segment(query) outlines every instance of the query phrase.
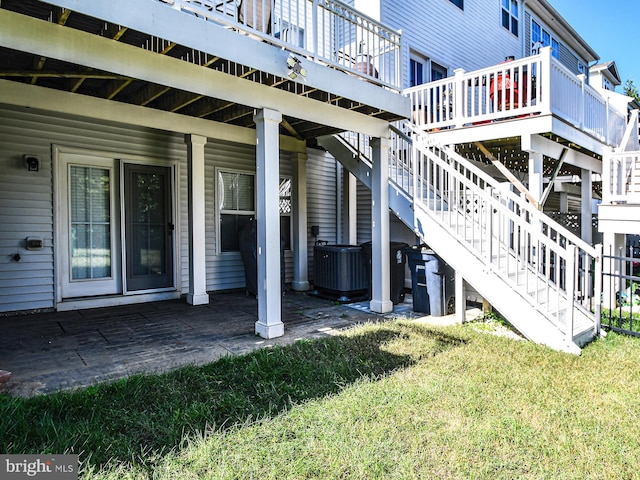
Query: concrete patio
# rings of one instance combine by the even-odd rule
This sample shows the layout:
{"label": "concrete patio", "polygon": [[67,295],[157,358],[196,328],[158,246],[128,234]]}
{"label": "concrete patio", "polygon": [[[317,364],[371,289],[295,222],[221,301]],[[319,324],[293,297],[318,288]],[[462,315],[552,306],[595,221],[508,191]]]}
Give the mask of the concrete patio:
{"label": "concrete patio", "polygon": [[257,319],[257,300],[238,292],[211,294],[209,305],[193,306],[179,300],[72,311],[9,315],[1,317],[2,331],[0,338],[0,369],[13,373],[6,389],[11,395],[30,396],[91,385],[100,382],[115,380],[132,374],[160,372],[190,364],[200,365],[212,362],[223,356],[243,354],[258,348],[287,344],[300,339],[312,339],[334,334],[338,331],[366,321],[378,321],[399,316],[413,317],[411,296],[403,303],[396,306],[393,313],[382,316],[368,311],[366,302],[344,305],[309,295],[290,292],[283,297],[283,317],[286,335],[269,341],[254,335],[254,324]]}

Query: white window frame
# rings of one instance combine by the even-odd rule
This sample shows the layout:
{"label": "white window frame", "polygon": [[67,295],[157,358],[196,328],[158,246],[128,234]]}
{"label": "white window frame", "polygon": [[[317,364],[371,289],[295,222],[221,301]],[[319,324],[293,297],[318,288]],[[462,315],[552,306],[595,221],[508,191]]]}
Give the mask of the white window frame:
{"label": "white window frame", "polygon": [[[222,215],[228,214],[231,215],[237,215],[256,216],[256,208],[257,204],[256,197],[256,188],[255,181],[256,173],[253,171],[242,170],[220,167],[215,169],[216,213],[216,250],[217,254],[226,255],[239,253],[239,251],[223,251],[221,243],[222,241]],[[221,179],[220,175],[223,173],[245,175],[251,176],[254,180],[253,203],[253,210],[228,210],[222,209],[223,199],[222,195],[224,190],[221,187]]]}
{"label": "white window frame", "polygon": [[[552,56],[557,59],[559,59],[560,53],[559,49],[560,42],[553,36],[545,25],[539,21],[531,17],[531,37],[530,39],[532,47],[532,54],[538,54],[541,47],[552,46]],[[536,40],[534,38],[534,25],[538,27],[540,30],[539,34],[540,38]],[[545,36],[548,38],[548,42],[546,41]]]}
{"label": "white window frame", "polygon": [[420,84],[412,85],[411,84],[413,72],[412,63],[416,66],[415,70],[421,69],[420,74],[422,78],[422,84],[428,82],[430,77],[429,72],[427,68],[430,63],[426,56],[424,56],[412,50],[410,53],[409,70],[409,75],[407,84],[410,87],[419,85]]}
{"label": "white window frame", "polygon": [[[500,0],[501,4],[501,15],[500,22],[502,26],[512,34],[517,37],[519,37],[520,13],[520,6],[518,0]],[[505,12],[508,18],[508,25],[504,25],[504,20]]]}
{"label": "white window frame", "polygon": [[[237,215],[256,216],[257,196],[255,181],[256,177],[256,172],[252,171],[231,169],[220,167],[215,169],[216,187],[217,191],[216,200],[216,250],[217,254],[225,255],[238,253],[238,251],[223,251],[221,243],[221,230],[222,232],[221,219],[222,215],[226,214],[231,215]],[[246,175],[253,177],[254,181],[253,210],[225,210],[221,208],[223,202],[219,175],[223,173]],[[289,175],[280,175],[279,180],[279,184],[284,180],[290,181],[290,188],[293,189],[293,178]],[[293,204],[289,213],[283,213],[279,206],[279,217],[288,217],[291,219],[293,215]],[[291,189],[289,198],[293,203],[292,191]],[[292,245],[292,238],[289,238],[289,245]],[[290,228],[290,237],[292,233],[292,228]]]}

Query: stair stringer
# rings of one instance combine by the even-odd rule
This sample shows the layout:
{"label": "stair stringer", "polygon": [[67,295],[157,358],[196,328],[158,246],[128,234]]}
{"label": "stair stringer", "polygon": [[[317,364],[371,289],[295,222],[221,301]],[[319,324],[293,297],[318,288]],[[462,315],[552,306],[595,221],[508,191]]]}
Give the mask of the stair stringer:
{"label": "stair stringer", "polygon": [[[464,243],[460,242],[450,230],[444,227],[427,211],[419,209],[415,213],[413,229],[438,255],[457,272],[461,273],[466,282],[470,285],[504,316],[507,321],[529,340],[545,345],[553,349],[574,354],[580,354],[580,347],[566,337],[527,297],[522,295],[502,277],[498,275]],[[405,218],[401,220],[411,227]],[[429,232],[427,239],[425,232]]]}
{"label": "stair stringer", "polygon": [[[401,221],[411,229],[456,271],[460,273],[468,283],[486,299],[518,330],[528,339],[557,350],[576,354],[580,354],[580,347],[594,338],[595,332],[592,327],[574,330],[572,340],[552,321],[532,299],[515,288],[476,252],[468,245],[458,239],[454,231],[439,223],[434,213],[421,206],[420,202],[415,202],[407,191],[390,179],[389,184],[389,208]],[[340,163],[366,186],[371,189],[371,165],[367,157],[358,152],[341,137],[328,136],[320,139],[319,143],[331,153]],[[576,310],[574,316],[588,318]]]}
{"label": "stair stringer", "polygon": [[336,135],[318,137],[318,144],[324,148],[330,153],[351,173],[362,183],[369,189],[371,189],[371,165],[368,159],[355,150],[353,147],[340,137]]}
{"label": "stair stringer", "polygon": [[[371,165],[366,157],[363,156],[342,138],[338,136],[331,135],[318,138],[318,143],[329,152],[351,173],[364,185],[371,191]],[[390,181],[389,184],[389,209],[402,221],[411,228],[412,220],[414,216],[413,211],[413,202],[406,192]]]}

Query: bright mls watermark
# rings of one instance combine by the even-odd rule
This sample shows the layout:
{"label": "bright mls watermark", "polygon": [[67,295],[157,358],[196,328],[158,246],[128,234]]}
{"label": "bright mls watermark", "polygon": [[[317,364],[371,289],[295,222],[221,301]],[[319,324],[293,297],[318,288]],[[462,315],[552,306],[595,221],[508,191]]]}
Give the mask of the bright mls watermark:
{"label": "bright mls watermark", "polygon": [[78,455],[0,455],[0,480],[36,479],[59,480],[77,480],[79,463],[78,460]]}

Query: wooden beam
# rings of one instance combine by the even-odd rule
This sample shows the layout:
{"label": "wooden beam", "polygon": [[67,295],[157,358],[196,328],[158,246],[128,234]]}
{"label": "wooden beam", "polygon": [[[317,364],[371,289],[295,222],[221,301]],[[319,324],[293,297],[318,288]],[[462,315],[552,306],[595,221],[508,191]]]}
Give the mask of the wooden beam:
{"label": "wooden beam", "polygon": [[[0,103],[44,110],[90,118],[100,121],[109,121],[186,134],[202,135],[212,139],[255,146],[256,142],[256,130],[187,116],[114,101],[66,92],[0,79]],[[282,134],[279,141],[283,151],[306,153],[306,142]]]}
{"label": "wooden beam", "polygon": [[476,146],[508,180],[512,182],[519,191],[524,194],[528,201],[537,208],[539,208],[539,202],[533,197],[529,191],[512,172],[493,156],[489,150],[480,142],[473,142]]}
{"label": "wooden beam", "polygon": [[[0,22],[5,29],[0,37],[1,46],[80,65],[98,70],[112,72],[125,77],[156,83],[160,81],[165,86],[248,106],[255,109],[265,108],[276,110],[289,117],[295,117],[342,130],[349,130],[380,137],[387,135],[389,122],[273,88],[164,55],[158,55],[137,47],[69,28],[65,28],[8,11],[0,8]],[[252,41],[254,56],[259,57],[264,44]],[[375,91],[376,102],[387,96],[388,92],[378,87]],[[286,58],[286,53],[278,49],[269,49],[270,56]],[[396,105],[401,110],[405,103],[404,97],[393,94]],[[319,76],[332,77],[334,72],[323,66],[326,71],[318,71]],[[366,82],[355,81],[361,90],[368,90]],[[348,76],[342,75],[342,83],[352,83]],[[242,36],[234,35],[233,39],[236,43],[243,40]],[[225,29],[209,29],[214,31],[221,30],[224,35]],[[172,9],[164,8],[167,12],[172,13]],[[189,15],[180,15],[188,20]],[[356,101],[362,92],[357,92]],[[179,23],[183,19],[175,17]]]}
{"label": "wooden beam", "polygon": [[303,139],[300,135],[287,120],[283,118],[281,122],[281,124],[286,131],[299,140],[303,140]]}

